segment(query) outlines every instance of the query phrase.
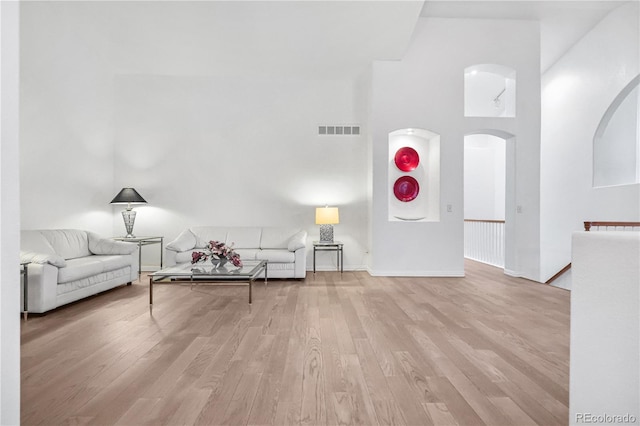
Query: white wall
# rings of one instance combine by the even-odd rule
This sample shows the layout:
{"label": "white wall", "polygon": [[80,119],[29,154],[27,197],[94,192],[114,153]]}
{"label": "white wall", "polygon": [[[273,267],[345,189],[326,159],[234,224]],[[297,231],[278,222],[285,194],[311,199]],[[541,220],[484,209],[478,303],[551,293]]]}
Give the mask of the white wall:
{"label": "white wall", "polygon": [[71,228],[88,229],[107,236],[112,234],[112,208],[108,203],[116,194],[113,189],[114,163],[113,132],[113,66],[110,61],[111,47],[108,35],[108,14],[92,2],[77,2],[72,10],[57,2],[22,2],[21,7],[21,19],[20,144],[21,217],[23,229],[55,228]]}
{"label": "white wall", "polygon": [[640,157],[640,102],[640,76],[638,76],[622,91],[609,108],[598,127],[594,136],[593,149],[594,164],[593,169],[593,183],[595,187],[626,184],[640,183],[640,174],[637,173],[640,168],[638,161]]}
{"label": "white wall", "polygon": [[[373,69],[372,143],[373,151],[373,202],[372,273],[383,275],[463,275],[463,157],[464,135],[484,129],[497,129],[516,135],[516,202],[521,208],[514,225],[515,239],[513,262],[509,268],[511,273],[537,280],[539,275],[539,229],[538,220],[539,188],[539,27],[536,22],[508,20],[479,20],[422,18],[417,25],[412,44],[401,62],[375,62]],[[425,129],[441,135],[441,188],[440,223],[389,223],[386,203],[390,186],[387,178],[388,132],[408,127]],[[464,71],[467,66],[482,63],[501,64],[515,69],[517,77],[517,118],[464,118]]]}
{"label": "white wall", "polygon": [[[216,55],[204,56],[198,41],[209,36],[209,25],[200,21],[197,11],[218,5],[189,3],[26,2],[23,6],[22,29],[21,136],[22,228],[81,227],[106,235],[123,235],[121,207],[107,204],[123,186],[134,186],[149,203],[137,208],[135,235],[164,235],[166,243],[188,226],[212,224],[294,226],[309,230],[309,242],[320,237],[314,221],[315,207],[327,204],[340,207],[341,224],[335,226],[335,238],[345,243],[345,269],[363,269],[369,245],[367,234],[368,168],[366,130],[360,137],[317,137],[318,124],[358,124],[365,115],[357,80],[321,78],[321,72],[306,76],[268,57],[269,48],[276,54],[283,46],[262,46],[253,57],[242,50],[243,44],[235,45],[244,71],[237,73],[228,61],[216,63]],[[160,252],[153,246],[143,249],[143,266],[156,267]],[[319,269],[335,268],[334,256],[319,256]],[[212,45],[222,54],[230,54],[230,40]],[[261,14],[278,7],[288,8],[288,2],[277,2]]]}
{"label": "white wall", "polygon": [[[363,136],[317,136],[317,123],[353,123],[358,120],[354,113],[353,83],[349,81],[317,81],[269,78],[235,78],[134,75],[120,75],[115,77],[115,188],[134,185],[149,203],[148,207],[137,207],[136,235],[161,234],[170,240],[187,227],[198,225],[246,225],[295,226],[307,229],[311,240],[319,238],[319,229],[314,224],[315,207],[327,204],[339,207],[341,223],[335,226],[335,239],[345,242],[345,267],[363,268],[366,245],[366,144]],[[117,216],[113,220],[114,229],[122,231],[122,218]],[[319,262],[335,262],[332,256],[319,256]]]}
{"label": "white wall", "polygon": [[18,152],[19,56],[19,2],[0,2],[0,92],[1,96],[0,107],[0,274],[0,425],[18,425],[20,421],[20,283],[19,266],[19,207]]}
{"label": "white wall", "polygon": [[464,161],[464,219],[499,220],[505,220],[506,154],[505,140],[491,135],[476,134],[465,136]]}
{"label": "white wall", "polygon": [[586,35],[543,75],[542,87],[541,178],[541,268],[542,282],[551,277],[571,261],[571,233],[583,228],[582,222],[587,220],[608,221],[640,221],[640,184],[598,188],[592,188],[593,142],[594,134],[602,117],[619,92],[640,72],[639,61],[639,3],[631,2],[613,11]]}

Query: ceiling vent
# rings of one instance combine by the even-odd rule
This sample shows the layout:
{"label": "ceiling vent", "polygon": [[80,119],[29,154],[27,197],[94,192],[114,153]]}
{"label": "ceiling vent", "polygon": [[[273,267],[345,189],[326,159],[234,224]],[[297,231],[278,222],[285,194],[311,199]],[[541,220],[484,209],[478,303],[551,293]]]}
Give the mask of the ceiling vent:
{"label": "ceiling vent", "polygon": [[318,127],[318,135],[325,136],[360,136],[360,126],[354,125],[322,125]]}

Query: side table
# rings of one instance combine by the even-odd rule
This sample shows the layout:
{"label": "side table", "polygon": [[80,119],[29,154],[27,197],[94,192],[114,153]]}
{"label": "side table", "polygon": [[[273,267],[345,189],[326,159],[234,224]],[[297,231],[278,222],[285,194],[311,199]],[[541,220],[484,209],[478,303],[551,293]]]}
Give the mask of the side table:
{"label": "side table", "polygon": [[164,268],[163,267],[163,236],[146,236],[142,237],[112,237],[113,240],[120,241],[137,243],[139,247],[139,277],[141,274],[141,257],[142,247],[147,245],[156,244],[160,244],[160,269]]}
{"label": "side table", "polygon": [[335,251],[337,258],[337,267],[341,274],[343,273],[343,243],[338,241],[330,242],[317,241],[313,241],[313,272],[315,275],[316,269],[316,251]]}
{"label": "side table", "polygon": [[28,266],[30,262],[21,262],[20,265],[21,267],[20,274],[23,278],[23,312],[24,320],[27,321],[28,311]]}

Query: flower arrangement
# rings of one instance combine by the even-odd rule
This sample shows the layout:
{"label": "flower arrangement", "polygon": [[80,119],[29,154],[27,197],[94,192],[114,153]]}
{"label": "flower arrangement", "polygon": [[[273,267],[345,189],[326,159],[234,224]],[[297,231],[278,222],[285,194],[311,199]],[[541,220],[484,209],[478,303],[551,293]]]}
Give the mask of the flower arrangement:
{"label": "flower arrangement", "polygon": [[197,251],[192,253],[192,258],[191,263],[193,264],[205,261],[210,258],[215,259],[225,259],[231,261],[234,266],[239,267],[243,266],[239,255],[232,248],[233,244],[229,246],[222,242],[211,240],[207,245],[204,252]]}

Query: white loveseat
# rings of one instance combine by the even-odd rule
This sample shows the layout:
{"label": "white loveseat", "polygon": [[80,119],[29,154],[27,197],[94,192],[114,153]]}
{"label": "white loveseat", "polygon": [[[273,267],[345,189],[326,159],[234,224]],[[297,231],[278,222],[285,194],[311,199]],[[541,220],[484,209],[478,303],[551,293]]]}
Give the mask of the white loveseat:
{"label": "white loveseat", "polygon": [[20,256],[21,262],[31,262],[28,266],[28,312],[42,313],[63,305],[124,284],[129,284],[138,278],[138,246],[135,244],[103,238],[91,232],[65,229],[67,230],[21,230],[21,249]]}
{"label": "white loveseat", "polygon": [[210,240],[220,241],[232,246],[235,251],[239,254],[242,260],[268,260],[268,278],[293,278],[304,279],[306,275],[306,246],[307,232],[298,228],[268,227],[235,227],[201,226],[191,228],[184,231],[173,241],[167,244],[165,248],[165,265],[170,266],[180,263],[191,262],[193,251],[201,251]]}

